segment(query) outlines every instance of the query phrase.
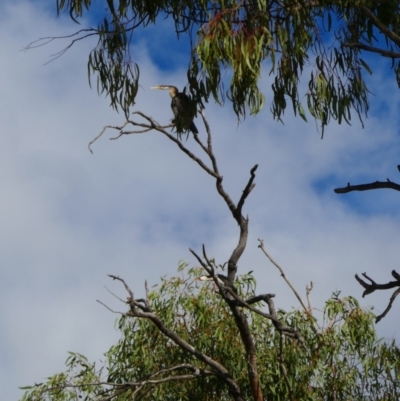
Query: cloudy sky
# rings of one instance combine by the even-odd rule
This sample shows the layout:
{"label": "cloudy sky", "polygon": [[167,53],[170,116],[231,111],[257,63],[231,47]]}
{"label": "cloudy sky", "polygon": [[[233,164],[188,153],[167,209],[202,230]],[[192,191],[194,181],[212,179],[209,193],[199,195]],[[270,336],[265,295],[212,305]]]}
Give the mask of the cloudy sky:
{"label": "cloudy sky", "polygon": [[[1,264],[0,279],[0,386],[4,400],[18,400],[22,394],[18,386],[33,384],[62,369],[68,351],[77,351],[96,361],[119,336],[113,325],[116,317],[98,303],[97,298],[117,309],[124,310],[104,287],[124,296],[121,286],[108,280],[107,273],[123,276],[138,295],[142,295],[144,279],[155,285],[161,276],[175,274],[179,260],[196,264],[187,247],[200,250],[203,243],[220,264],[225,262],[237,240],[238,230],[226,207],[216,193],[214,182],[167,139],[156,133],[125,137],[109,142],[114,133],[107,133],[93,145],[94,155],[89,153],[87,145],[107,124],[120,125],[124,118],[108,107],[109,102],[88,87],[86,61],[93,42],[81,42],[61,58],[47,65],[48,58],[67,44],[58,42],[27,52],[20,50],[31,41],[44,36],[69,34],[77,29],[67,18],[56,19],[54,7],[45,9],[39,1],[4,0],[0,6],[0,183]],[[322,141],[313,122],[306,123],[286,112],[285,125],[274,122],[267,107],[258,116],[238,125],[231,109],[210,103],[205,110],[214,135],[215,147],[226,189],[234,200],[238,200],[254,163],[259,163],[255,188],[243,209],[250,219],[250,235],[247,250],[239,265],[242,274],[254,269],[260,292],[276,293],[276,307],[289,308],[298,305],[276,270],[257,249],[259,237],[303,295],[305,286],[312,280],[315,286],[311,296],[314,307],[320,309],[334,290],[358,297],[364,306],[374,306],[378,314],[384,310],[391,293],[374,294],[361,301],[362,290],[354,279],[354,273],[367,272],[379,282],[389,281],[391,269],[397,269],[400,234],[399,194],[391,190],[335,195],[332,188],[348,184],[388,179],[399,182],[399,92],[389,68],[379,61],[370,80],[372,110],[364,130],[354,117],[353,127],[330,125]],[[150,86],[160,84],[185,85],[185,46],[174,48],[177,62],[165,71],[165,37],[158,38],[154,31],[139,38],[132,52],[141,68],[141,85],[136,108],[166,124],[171,117],[168,93],[149,90]],[[389,314],[377,327],[379,336],[400,338],[398,320],[400,305],[399,299]],[[267,94],[270,83],[266,74],[262,82]],[[205,135],[202,123],[196,120],[201,135]]]}

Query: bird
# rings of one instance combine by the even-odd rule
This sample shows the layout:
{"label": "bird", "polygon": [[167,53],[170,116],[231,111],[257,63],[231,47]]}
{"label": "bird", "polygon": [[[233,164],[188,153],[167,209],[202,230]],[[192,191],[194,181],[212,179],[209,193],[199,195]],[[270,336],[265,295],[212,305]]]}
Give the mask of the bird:
{"label": "bird", "polygon": [[190,107],[189,99],[187,95],[183,92],[179,92],[175,86],[167,85],[161,85],[152,87],[150,89],[169,90],[170,95],[172,99],[171,103],[171,107],[175,117],[173,121],[177,128],[178,133],[184,131],[190,130],[194,134],[198,134],[198,130],[193,121],[194,114]]}

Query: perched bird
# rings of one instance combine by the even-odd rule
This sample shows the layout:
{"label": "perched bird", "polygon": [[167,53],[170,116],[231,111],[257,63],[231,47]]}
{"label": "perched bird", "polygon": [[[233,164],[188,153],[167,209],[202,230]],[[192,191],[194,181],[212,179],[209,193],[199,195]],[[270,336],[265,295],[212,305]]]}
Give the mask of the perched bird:
{"label": "perched bird", "polygon": [[179,91],[175,86],[165,85],[160,85],[158,86],[151,87],[151,89],[168,90],[170,95],[172,99],[171,103],[171,107],[175,117],[173,121],[177,128],[178,132],[190,130],[193,134],[198,134],[197,128],[193,122],[194,114],[190,107],[189,103],[189,99],[187,95]]}

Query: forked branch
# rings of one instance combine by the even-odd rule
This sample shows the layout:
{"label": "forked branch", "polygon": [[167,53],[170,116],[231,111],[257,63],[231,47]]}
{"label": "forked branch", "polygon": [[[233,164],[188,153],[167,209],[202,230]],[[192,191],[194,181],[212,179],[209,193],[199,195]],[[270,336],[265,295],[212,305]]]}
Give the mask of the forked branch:
{"label": "forked branch", "polygon": [[391,273],[396,280],[383,284],[379,284],[377,283],[365,273],[362,273],[365,279],[369,281],[368,283],[362,279],[356,274],[355,277],[360,284],[365,289],[362,296],[364,297],[372,293],[377,290],[386,290],[394,288],[399,287],[392,295],[390,299],[389,303],[387,307],[383,313],[376,317],[376,322],[379,322],[383,318],[384,318],[391,308],[395,299],[399,295],[400,291],[400,274],[393,269]]}

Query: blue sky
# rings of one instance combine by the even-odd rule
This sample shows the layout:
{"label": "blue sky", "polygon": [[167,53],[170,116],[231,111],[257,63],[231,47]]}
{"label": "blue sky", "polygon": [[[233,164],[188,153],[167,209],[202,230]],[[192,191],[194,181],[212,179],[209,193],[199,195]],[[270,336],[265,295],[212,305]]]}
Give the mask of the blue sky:
{"label": "blue sky", "polygon": [[[106,278],[108,273],[123,276],[138,295],[143,295],[144,279],[155,285],[161,276],[175,274],[180,259],[197,265],[187,248],[200,249],[203,242],[219,264],[225,262],[237,240],[237,226],[215,191],[215,184],[171,143],[156,133],[124,137],[115,142],[107,139],[115,133],[107,133],[93,145],[94,155],[88,153],[87,144],[108,124],[121,125],[123,118],[108,107],[109,102],[88,88],[86,70],[87,55],[93,43],[81,43],[55,62],[43,65],[63,44],[56,43],[25,53],[20,51],[25,45],[39,37],[72,33],[77,27],[66,18],[55,19],[55,11],[42,9],[38,1],[6,1],[1,4],[0,27],[0,128],[1,235],[0,312],[0,387],[5,400],[19,399],[22,394],[18,387],[40,381],[63,368],[68,351],[77,351],[96,361],[119,336],[113,325],[116,317],[98,303],[98,299],[119,310],[123,309],[104,287],[124,297],[123,289]],[[229,105],[223,108],[210,101],[205,111],[214,135],[215,149],[227,190],[236,201],[249,177],[249,169],[258,162],[256,185],[243,210],[250,217],[250,235],[247,249],[238,267],[243,274],[253,269],[260,292],[276,292],[276,306],[280,308],[298,307],[296,300],[274,269],[257,248],[257,238],[263,238],[267,248],[304,297],[306,284],[312,280],[315,286],[311,296],[314,308],[320,309],[334,290],[358,297],[366,308],[373,305],[378,313],[383,311],[391,294],[384,292],[361,299],[362,290],[354,279],[354,273],[367,272],[379,282],[389,281],[391,269],[398,269],[398,246],[400,235],[398,193],[387,190],[338,196],[332,191],[336,186],[387,179],[399,182],[399,91],[392,74],[383,62],[377,61],[369,84],[376,97],[371,98],[371,112],[363,130],[355,117],[352,126],[331,124],[322,141],[313,121],[306,123],[286,112],[284,125],[274,122],[267,106],[256,118],[248,117],[239,127]],[[186,64],[183,41],[173,51],[182,54],[181,62],[168,71],[151,53],[170,41],[155,42],[152,35],[141,35],[133,50],[141,71],[141,86],[135,107],[165,124],[171,117],[168,93],[149,90],[150,86],[160,84],[186,85]],[[398,319],[400,305],[397,301],[388,317],[377,326],[379,336],[399,338]],[[267,96],[271,81],[267,70],[261,82]],[[198,118],[196,122],[202,136],[205,130]]]}

